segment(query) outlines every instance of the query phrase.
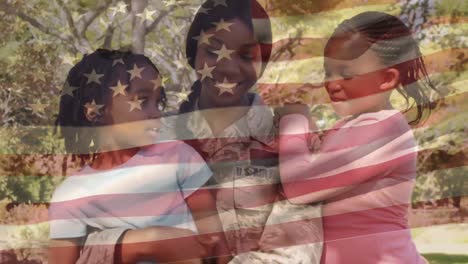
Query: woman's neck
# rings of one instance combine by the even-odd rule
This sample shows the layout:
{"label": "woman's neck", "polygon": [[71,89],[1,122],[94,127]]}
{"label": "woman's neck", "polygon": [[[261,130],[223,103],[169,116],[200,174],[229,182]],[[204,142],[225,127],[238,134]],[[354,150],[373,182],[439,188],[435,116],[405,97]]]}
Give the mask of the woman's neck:
{"label": "woman's neck", "polygon": [[96,154],[94,159],[90,166],[92,168],[96,170],[107,170],[121,165],[125,163],[133,157],[139,150],[139,148],[132,148],[130,149],[118,150],[114,151],[110,151]]}
{"label": "woman's neck", "polygon": [[248,111],[250,107],[250,103],[247,94],[246,94],[239,103],[234,106],[218,106],[210,105],[208,101],[200,98],[198,102],[198,107],[211,129],[214,136],[216,136],[223,132],[229,126],[244,116]]}

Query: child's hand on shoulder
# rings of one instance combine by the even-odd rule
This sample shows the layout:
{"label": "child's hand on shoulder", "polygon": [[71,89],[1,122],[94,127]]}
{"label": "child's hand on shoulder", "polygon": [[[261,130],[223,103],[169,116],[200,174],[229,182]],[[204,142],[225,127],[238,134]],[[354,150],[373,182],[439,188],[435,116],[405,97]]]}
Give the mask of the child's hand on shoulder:
{"label": "child's hand on shoulder", "polygon": [[317,126],[315,125],[315,121],[310,114],[310,108],[308,105],[297,103],[293,104],[285,104],[285,105],[281,107],[275,108],[274,113],[274,122],[276,127],[279,127],[280,122],[282,118],[288,115],[297,114],[299,114],[305,117],[309,122],[309,128],[312,132],[313,131],[317,130]]}
{"label": "child's hand on shoulder", "polygon": [[310,116],[310,109],[308,105],[297,103],[293,103],[295,104],[286,104],[281,107],[275,108],[275,116],[280,119],[285,116],[287,115],[294,114],[300,114],[305,116],[308,117]]}

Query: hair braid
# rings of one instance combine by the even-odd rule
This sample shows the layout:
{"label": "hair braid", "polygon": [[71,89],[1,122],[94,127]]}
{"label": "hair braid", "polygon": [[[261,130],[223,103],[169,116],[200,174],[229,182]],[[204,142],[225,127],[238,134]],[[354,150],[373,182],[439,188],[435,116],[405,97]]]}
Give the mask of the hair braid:
{"label": "hair braid", "polygon": [[[408,107],[405,111],[406,112],[415,106],[417,110],[416,118],[408,122],[413,125],[417,124],[423,119],[426,109],[429,113],[434,106],[431,102],[426,90],[433,91],[440,95],[439,91],[430,80],[424,61],[417,42],[412,36],[411,30],[400,20],[396,17],[385,13],[377,12],[364,12],[348,20],[339,25],[333,35],[348,33],[358,33],[363,35],[369,44],[371,49],[378,55],[384,65],[396,68],[400,73],[400,84],[404,87],[398,87],[397,92],[401,94],[405,100]],[[409,102],[412,98],[412,103]]]}

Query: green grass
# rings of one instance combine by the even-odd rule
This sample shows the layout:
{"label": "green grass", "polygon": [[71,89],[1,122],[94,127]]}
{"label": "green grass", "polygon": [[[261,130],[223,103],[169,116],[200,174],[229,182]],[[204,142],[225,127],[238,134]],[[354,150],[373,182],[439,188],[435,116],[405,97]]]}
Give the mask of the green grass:
{"label": "green grass", "polygon": [[454,255],[435,253],[431,253],[422,255],[428,260],[430,264],[467,264],[468,262],[468,255]]}
{"label": "green grass", "polygon": [[413,239],[418,248],[418,251],[427,259],[430,264],[468,264],[468,223],[461,223],[459,224],[437,225],[411,229]]}
{"label": "green grass", "polygon": [[420,234],[424,233],[425,229],[423,228],[413,228],[412,230],[411,228],[411,233],[413,238],[415,238],[419,236]]}

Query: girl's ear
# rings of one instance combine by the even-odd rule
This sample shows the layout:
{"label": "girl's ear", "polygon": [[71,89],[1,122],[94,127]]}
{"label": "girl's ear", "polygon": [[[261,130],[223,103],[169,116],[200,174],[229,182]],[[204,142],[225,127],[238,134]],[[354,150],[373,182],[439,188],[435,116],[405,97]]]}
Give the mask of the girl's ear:
{"label": "girl's ear", "polygon": [[385,70],[384,69],[383,75],[384,73],[384,82],[379,86],[380,90],[385,91],[390,90],[395,88],[399,85],[400,81],[400,75],[399,71],[395,68],[389,68]]}

